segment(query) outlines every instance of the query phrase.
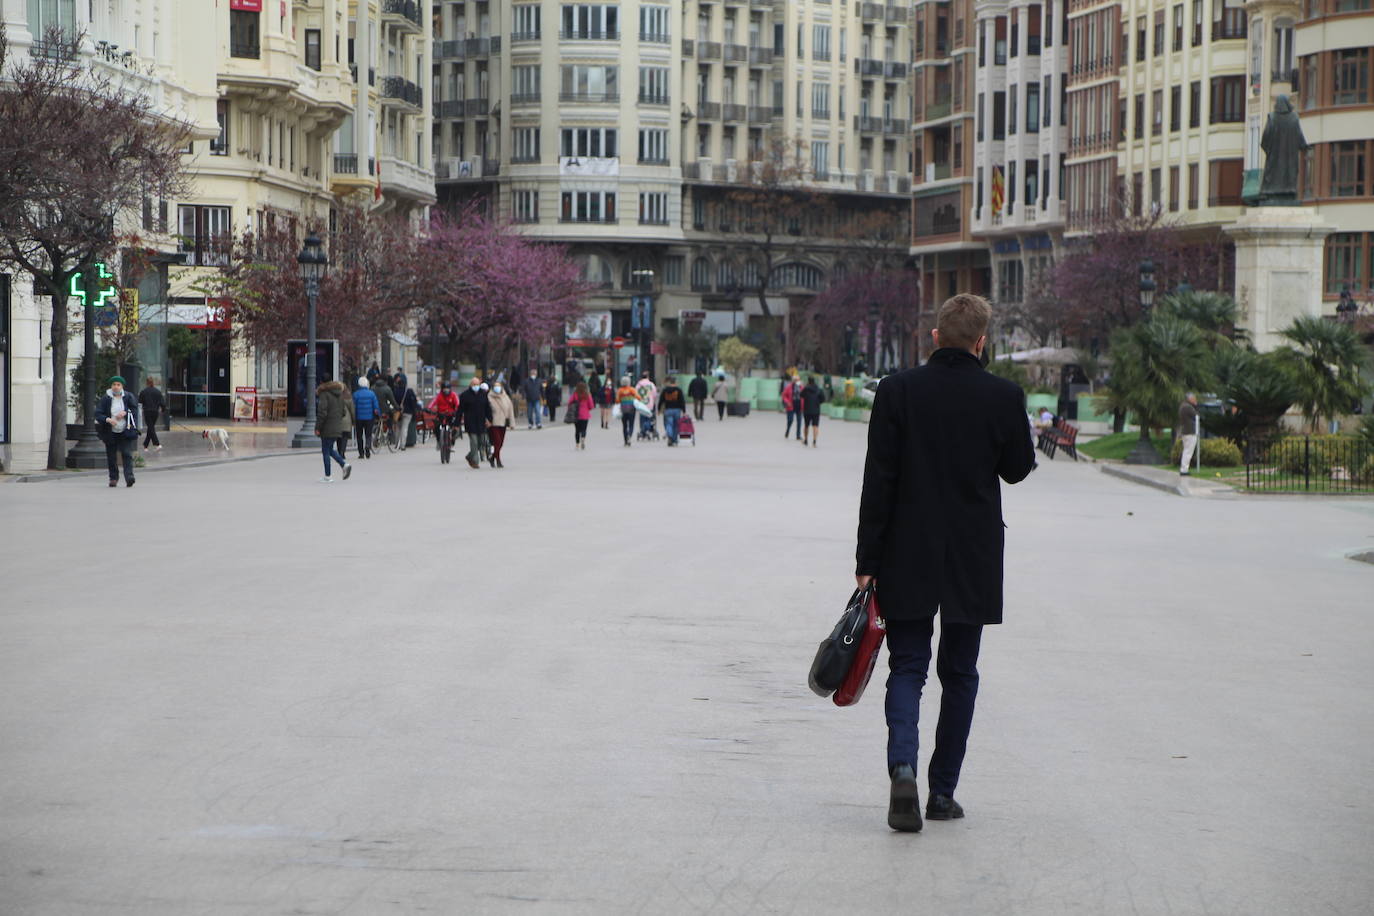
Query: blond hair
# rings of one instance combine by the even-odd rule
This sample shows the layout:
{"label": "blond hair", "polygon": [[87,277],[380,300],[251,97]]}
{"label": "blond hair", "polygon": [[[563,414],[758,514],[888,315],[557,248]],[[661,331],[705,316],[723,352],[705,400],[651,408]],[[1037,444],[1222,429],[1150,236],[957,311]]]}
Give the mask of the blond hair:
{"label": "blond hair", "polygon": [[939,346],[944,347],[972,350],[980,338],[986,335],[991,315],[991,307],[983,297],[966,293],[960,293],[947,299],[941,306],[937,315],[937,328],[940,337]]}

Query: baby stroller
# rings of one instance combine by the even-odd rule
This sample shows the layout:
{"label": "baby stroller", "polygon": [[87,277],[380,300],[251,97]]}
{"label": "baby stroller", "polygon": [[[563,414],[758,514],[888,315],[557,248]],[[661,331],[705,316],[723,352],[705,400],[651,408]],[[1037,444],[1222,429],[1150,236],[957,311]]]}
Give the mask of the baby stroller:
{"label": "baby stroller", "polygon": [[684,439],[690,439],[694,448],[697,443],[694,424],[690,413],[684,411],[678,422],[678,438],[679,442]]}
{"label": "baby stroller", "polygon": [[646,409],[640,410],[638,401],[636,407],[640,414],[640,429],[637,437],[638,441],[656,441],[660,439],[660,435],[656,427],[656,414],[651,410]]}

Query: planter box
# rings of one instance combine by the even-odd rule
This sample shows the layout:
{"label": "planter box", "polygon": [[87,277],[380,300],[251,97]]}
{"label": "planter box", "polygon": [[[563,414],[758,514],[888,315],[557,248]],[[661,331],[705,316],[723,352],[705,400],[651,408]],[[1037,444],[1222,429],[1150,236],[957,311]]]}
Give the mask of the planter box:
{"label": "planter box", "polygon": [[1031,412],[1038,413],[1042,407],[1048,408],[1053,413],[1057,414],[1059,411],[1059,402],[1057,397],[1053,395],[1039,394],[1032,394],[1027,396],[1027,407]]}
{"label": "planter box", "polygon": [[750,414],[750,405],[748,401],[739,401],[737,402],[731,402],[727,404],[727,416],[746,417]]}
{"label": "planter box", "polygon": [[844,408],[843,417],[846,421],[858,421],[862,420],[862,416],[865,411],[861,408],[856,408],[851,407],[847,408]]}

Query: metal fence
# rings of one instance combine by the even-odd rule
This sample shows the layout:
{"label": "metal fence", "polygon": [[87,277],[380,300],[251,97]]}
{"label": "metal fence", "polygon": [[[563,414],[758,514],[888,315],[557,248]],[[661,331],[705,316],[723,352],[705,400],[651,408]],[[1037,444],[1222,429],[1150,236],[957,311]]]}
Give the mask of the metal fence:
{"label": "metal fence", "polygon": [[1374,448],[1359,439],[1336,436],[1287,436],[1273,439],[1250,440],[1245,447],[1246,488],[1253,491],[1269,492],[1356,493],[1374,493]]}

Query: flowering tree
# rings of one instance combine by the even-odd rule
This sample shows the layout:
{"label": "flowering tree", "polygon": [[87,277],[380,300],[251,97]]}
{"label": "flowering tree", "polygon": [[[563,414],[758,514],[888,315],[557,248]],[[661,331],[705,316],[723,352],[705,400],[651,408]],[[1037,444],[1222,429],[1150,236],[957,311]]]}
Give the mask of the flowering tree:
{"label": "flowering tree", "polygon": [[[876,322],[875,331],[881,333],[885,362],[889,364],[905,364],[918,348],[916,337],[920,332],[921,294],[918,276],[913,272],[898,267],[884,270],[866,270],[847,273],[828,288],[798,308],[793,325],[795,342],[799,353],[819,365],[836,366],[843,362],[840,343],[847,333],[866,334],[869,321]],[[879,363],[879,354],[868,354],[874,364]],[[856,346],[866,346],[866,341],[857,341]]]}
{"label": "flowering tree", "polygon": [[184,150],[191,126],[156,110],[151,97],[116,84],[105,72],[78,63],[82,36],[51,30],[45,38],[46,52],[12,64],[0,25],[0,261],[12,264],[33,277],[35,290],[52,300],[51,336],[52,382],[48,467],[57,470],[65,465],[69,320],[68,303],[72,280],[88,265],[112,253],[118,241],[115,227],[118,217],[138,207],[145,197],[176,198],[185,191]]}

